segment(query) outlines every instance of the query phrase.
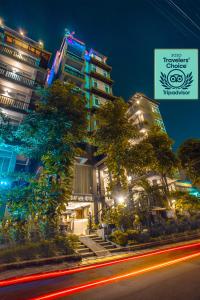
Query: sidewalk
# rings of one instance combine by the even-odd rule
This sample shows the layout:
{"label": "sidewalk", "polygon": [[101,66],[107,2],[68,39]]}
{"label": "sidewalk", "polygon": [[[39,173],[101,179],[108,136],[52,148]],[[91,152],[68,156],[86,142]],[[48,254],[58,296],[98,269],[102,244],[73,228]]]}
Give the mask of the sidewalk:
{"label": "sidewalk", "polygon": [[123,252],[116,254],[113,253],[112,255],[104,257],[98,257],[94,259],[84,259],[80,262],[71,262],[59,263],[52,265],[48,265],[33,267],[28,267],[23,269],[11,270],[5,271],[0,274],[0,280],[16,277],[18,277],[40,273],[44,273],[54,271],[70,269],[75,268],[80,266],[84,266],[93,264],[98,263],[110,261],[135,255],[151,252],[157,250],[170,248],[171,246],[173,247],[190,244],[200,242],[200,239],[197,239],[193,240],[164,245],[159,247],[149,248],[142,250],[135,251]]}

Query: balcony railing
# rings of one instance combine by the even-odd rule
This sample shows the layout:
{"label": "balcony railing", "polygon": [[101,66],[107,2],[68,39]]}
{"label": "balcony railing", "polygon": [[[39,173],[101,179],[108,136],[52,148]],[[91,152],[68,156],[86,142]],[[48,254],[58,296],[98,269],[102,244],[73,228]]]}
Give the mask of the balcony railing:
{"label": "balcony railing", "polygon": [[10,48],[3,45],[0,45],[0,53],[4,54],[10,57],[12,57],[25,63],[29,65],[34,67],[38,67],[39,65],[39,60],[34,59],[26,55],[22,54],[21,55],[18,51],[14,51],[16,50]]}
{"label": "balcony railing", "polygon": [[7,78],[18,83],[22,85],[24,85],[28,87],[33,88],[34,86],[35,81],[33,80],[18,74],[11,71],[2,67],[0,67],[0,76]]}
{"label": "balcony railing", "polygon": [[84,74],[82,74],[82,73],[75,70],[67,66],[66,65],[64,70],[66,70],[64,71],[70,74],[83,80],[84,80]]}
{"label": "balcony railing", "polygon": [[113,84],[113,80],[110,78],[105,76],[100,73],[93,70],[91,70],[90,75],[95,78],[97,79],[101,79],[100,80],[109,84]]}
{"label": "balcony railing", "polygon": [[14,108],[18,110],[25,111],[28,109],[29,105],[29,103],[26,103],[26,102],[15,99],[2,95],[0,95],[0,106],[9,107],[10,107]]}
{"label": "balcony railing", "polygon": [[72,59],[78,62],[83,64],[84,63],[84,59],[75,55],[70,52],[67,52],[67,56],[68,56]]}
{"label": "balcony railing", "polygon": [[91,90],[91,92],[95,94],[100,96],[101,97],[105,98],[106,99],[113,100],[115,99],[115,95],[114,97],[113,95],[108,93],[105,91],[99,89],[95,87],[92,87]]}

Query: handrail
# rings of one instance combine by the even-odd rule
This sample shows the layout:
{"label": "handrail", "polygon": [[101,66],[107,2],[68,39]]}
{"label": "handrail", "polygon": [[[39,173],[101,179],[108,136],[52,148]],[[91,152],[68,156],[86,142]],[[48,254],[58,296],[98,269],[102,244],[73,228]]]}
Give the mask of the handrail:
{"label": "handrail", "polygon": [[0,53],[2,53],[8,55],[17,59],[23,62],[27,63],[32,66],[38,67],[39,65],[39,60],[34,59],[26,55],[22,54],[21,54],[17,51],[8,47],[4,46],[5,45],[0,45]]}
{"label": "handrail", "polygon": [[21,110],[27,110],[29,106],[29,103],[19,100],[8,97],[4,95],[0,95],[0,107],[1,105],[1,104],[7,106],[13,107]]}
{"label": "handrail", "polygon": [[35,81],[33,80],[18,74],[8,70],[9,69],[6,69],[2,67],[0,67],[0,75],[2,75],[10,79],[14,80],[23,84],[29,87],[34,87],[34,85]]}

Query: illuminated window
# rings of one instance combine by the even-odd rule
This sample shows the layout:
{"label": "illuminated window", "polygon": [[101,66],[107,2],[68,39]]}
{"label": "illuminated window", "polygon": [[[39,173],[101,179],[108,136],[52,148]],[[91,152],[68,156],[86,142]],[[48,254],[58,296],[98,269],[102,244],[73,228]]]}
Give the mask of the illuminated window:
{"label": "illuminated window", "polygon": [[106,77],[108,77],[108,73],[105,71],[103,71],[103,75]]}
{"label": "illuminated window", "polygon": [[98,106],[99,106],[99,101],[98,97],[95,97],[94,100],[95,105]]}
{"label": "illuminated window", "polygon": [[110,91],[110,87],[107,85],[105,85],[105,89],[106,93],[108,93],[109,95]]}
{"label": "illuminated window", "polygon": [[98,88],[98,84],[96,80],[93,81],[93,86],[96,88]]}

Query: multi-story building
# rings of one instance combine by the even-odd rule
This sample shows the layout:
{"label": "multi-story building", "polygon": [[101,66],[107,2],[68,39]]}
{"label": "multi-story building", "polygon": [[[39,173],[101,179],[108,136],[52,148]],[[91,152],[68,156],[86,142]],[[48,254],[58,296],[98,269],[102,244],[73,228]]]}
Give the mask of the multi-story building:
{"label": "multi-story building", "polygon": [[[6,26],[1,21],[0,26],[0,110],[10,119],[10,123],[14,126],[17,126],[23,119],[33,104],[36,97],[35,90],[37,86],[44,86],[47,75],[47,69],[51,54],[44,49],[42,42],[37,42],[25,36],[23,31],[18,32]],[[19,170],[25,167],[27,163],[26,159],[17,155],[13,151],[11,146],[7,145],[1,145],[0,152],[0,174],[14,171],[14,169]]]}
{"label": "multi-story building", "polygon": [[[112,68],[107,63],[107,57],[92,49],[88,50],[87,51],[85,43],[75,38],[74,34],[67,30],[59,51],[57,51],[52,67],[47,80],[48,84],[51,84],[55,79],[59,79],[67,83],[74,83],[77,89],[83,92],[87,101],[86,105],[88,113],[88,131],[94,131],[98,125],[95,117],[95,113],[99,106],[107,101],[113,100],[112,87],[113,81],[110,76]],[[74,232],[80,234],[85,233],[88,223],[88,216],[91,212],[94,216],[94,211],[98,211],[100,204],[98,201],[98,191],[96,179],[96,169],[91,155],[86,156],[88,157],[77,158],[74,170],[74,176],[73,193],[71,201],[66,208],[66,211],[63,216],[63,223],[68,225]]]}
{"label": "multi-story building", "polygon": [[75,84],[79,89],[83,91],[85,95],[87,100],[88,118],[88,130],[92,131],[96,129],[95,111],[99,106],[107,101],[115,99],[112,93],[112,87],[113,81],[110,76],[112,68],[107,63],[107,57],[92,49],[86,51],[86,44],[74,37],[74,33],[71,33],[67,30],[62,43],[60,49],[56,54],[54,62],[48,79],[48,83],[51,84],[52,80],[59,79],[65,82],[71,82]]}
{"label": "multi-story building", "polygon": [[160,127],[162,131],[166,132],[165,126],[159,109],[159,103],[156,101],[149,98],[143,94],[141,93],[136,93],[131,97],[129,101],[129,106],[130,104],[128,111],[129,119],[133,124],[137,125],[139,129],[142,133],[146,133],[153,126],[158,126]]}
{"label": "multi-story building", "polygon": [[[128,102],[129,103],[129,107],[127,112],[130,122],[138,127],[139,131],[142,133],[141,138],[134,139],[132,142],[135,143],[142,142],[143,138],[147,135],[152,126],[159,126],[163,132],[166,132],[165,126],[159,109],[159,103],[156,101],[149,98],[141,93],[137,93],[132,96]],[[97,180],[99,187],[99,192],[102,198],[105,196],[105,200],[108,205],[112,205],[114,200],[110,197],[107,197],[106,193],[107,187],[109,183],[110,177],[107,167],[103,159],[95,165],[98,169],[98,175]],[[162,184],[160,176],[150,171],[146,177],[150,184],[157,186],[161,186]],[[175,180],[168,178],[169,188],[171,189],[175,189]],[[131,174],[130,178],[134,177],[134,174]],[[142,189],[138,186],[139,191]]]}

